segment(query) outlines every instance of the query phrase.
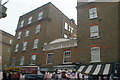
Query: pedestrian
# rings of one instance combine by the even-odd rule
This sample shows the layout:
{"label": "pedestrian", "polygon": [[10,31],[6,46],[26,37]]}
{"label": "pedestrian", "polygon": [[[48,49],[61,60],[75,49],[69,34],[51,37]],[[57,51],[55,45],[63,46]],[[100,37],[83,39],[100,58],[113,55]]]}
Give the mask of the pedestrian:
{"label": "pedestrian", "polygon": [[7,72],[3,71],[3,79],[1,80],[6,80],[6,73]]}

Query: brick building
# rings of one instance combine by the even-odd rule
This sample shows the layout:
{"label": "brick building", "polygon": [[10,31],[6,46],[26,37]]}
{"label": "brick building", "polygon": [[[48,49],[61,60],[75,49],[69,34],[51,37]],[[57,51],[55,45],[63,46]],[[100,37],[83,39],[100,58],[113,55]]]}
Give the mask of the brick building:
{"label": "brick building", "polygon": [[34,10],[29,12],[24,15],[20,16],[18,23],[18,25],[16,31],[15,40],[13,46],[12,54],[11,56],[10,65],[15,66],[41,66],[46,65],[44,57],[45,57],[44,53],[43,52],[43,46],[48,43],[56,39],[61,38],[67,38],[65,39],[76,38],[77,36],[77,29],[76,24],[75,24],[73,19],[70,19],[66,16],[57,8],[51,3],[50,2]]}
{"label": "brick building", "polygon": [[[113,74],[114,76],[114,73],[117,74],[119,73],[119,66],[118,66],[120,62],[120,39],[119,35],[120,21],[120,3],[118,2],[80,2],[80,0],[78,0],[77,5],[77,14],[78,32],[78,49],[79,57],[77,58],[79,62],[80,63],[84,65],[80,67],[79,71],[84,74],[90,75],[94,75],[94,77],[98,77],[108,75],[106,76]],[[92,0],[94,1],[96,0]]]}
{"label": "brick building", "polygon": [[0,52],[1,50],[0,54],[1,52],[0,57],[0,63],[2,64],[1,67],[1,68],[6,67],[10,64],[9,63],[12,47],[14,38],[14,36],[2,30],[0,30],[0,46],[1,44],[0,49],[1,49]]}

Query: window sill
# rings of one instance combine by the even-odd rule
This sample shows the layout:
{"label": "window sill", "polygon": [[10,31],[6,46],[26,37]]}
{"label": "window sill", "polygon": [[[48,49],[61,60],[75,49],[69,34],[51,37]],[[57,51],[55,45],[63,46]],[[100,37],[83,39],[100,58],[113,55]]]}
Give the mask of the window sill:
{"label": "window sill", "polygon": [[38,49],[36,48],[31,48],[34,49]]}
{"label": "window sill", "polygon": [[46,65],[52,65],[52,63],[46,63]]}
{"label": "window sill", "polygon": [[35,32],[35,34],[39,34],[40,30],[39,32]]}
{"label": "window sill", "polygon": [[94,37],[90,37],[91,40],[95,39],[99,39],[100,37],[101,36],[96,36]]}
{"label": "window sill", "polygon": [[29,64],[32,65],[36,65],[34,64]]}
{"label": "window sill", "polygon": [[100,63],[102,61],[90,61],[90,63]]}
{"label": "window sill", "polygon": [[99,18],[97,17],[93,18],[89,18],[89,20],[93,20]]}
{"label": "window sill", "polygon": [[27,50],[23,50],[21,51],[25,51]]}
{"label": "window sill", "polygon": [[73,62],[63,62],[63,64],[71,64]]}

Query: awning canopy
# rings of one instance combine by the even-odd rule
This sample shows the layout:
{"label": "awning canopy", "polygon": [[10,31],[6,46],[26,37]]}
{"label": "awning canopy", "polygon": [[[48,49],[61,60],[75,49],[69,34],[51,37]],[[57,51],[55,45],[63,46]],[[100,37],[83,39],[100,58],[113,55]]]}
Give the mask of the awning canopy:
{"label": "awning canopy", "polygon": [[95,75],[107,75],[112,73],[113,64],[92,64],[90,65],[86,65],[80,66],[80,69],[79,67],[78,72],[82,73],[82,74]]}

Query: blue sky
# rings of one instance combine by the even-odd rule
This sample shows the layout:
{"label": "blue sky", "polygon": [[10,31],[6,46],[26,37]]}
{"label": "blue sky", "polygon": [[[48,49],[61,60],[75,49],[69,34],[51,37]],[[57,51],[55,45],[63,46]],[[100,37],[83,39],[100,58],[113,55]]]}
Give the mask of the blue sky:
{"label": "blue sky", "polygon": [[[15,31],[18,23],[19,17],[20,16],[26,13],[39,7],[49,2],[51,2],[59,9],[67,16],[69,17],[67,18],[74,19],[76,23],[77,19],[77,12],[76,8],[77,4],[77,0],[9,0],[9,2],[5,5],[8,9],[7,10],[7,17],[5,18],[0,19],[0,29],[1,29],[13,35],[15,35]],[[8,0],[2,0],[2,4],[3,3]]]}

